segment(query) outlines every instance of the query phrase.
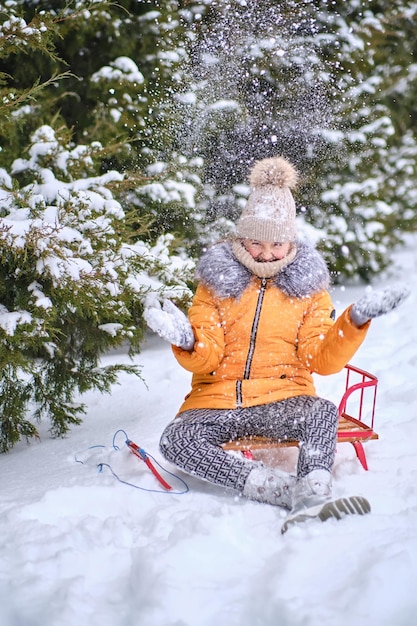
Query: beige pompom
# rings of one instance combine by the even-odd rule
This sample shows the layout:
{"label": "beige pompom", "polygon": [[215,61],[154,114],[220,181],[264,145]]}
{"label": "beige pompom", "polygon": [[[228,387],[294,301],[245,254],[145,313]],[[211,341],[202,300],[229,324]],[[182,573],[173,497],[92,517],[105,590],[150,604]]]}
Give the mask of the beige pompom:
{"label": "beige pompom", "polygon": [[298,181],[298,173],[294,166],[283,157],[278,156],[261,160],[255,163],[250,173],[249,180],[250,185],[256,189],[267,186],[275,186],[281,188],[287,188],[291,189],[295,187]]}

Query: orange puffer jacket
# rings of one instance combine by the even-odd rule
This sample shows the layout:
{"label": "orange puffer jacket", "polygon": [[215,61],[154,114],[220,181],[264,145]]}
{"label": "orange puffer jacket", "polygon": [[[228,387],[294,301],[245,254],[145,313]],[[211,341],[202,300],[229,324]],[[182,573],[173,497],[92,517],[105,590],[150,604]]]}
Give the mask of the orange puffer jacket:
{"label": "orange puffer jacket", "polygon": [[[369,323],[358,329],[351,323],[348,308],[335,322],[332,315],[333,307],[327,288],[328,273],[318,252],[303,244],[299,244],[295,260],[280,272],[280,276],[269,280],[256,278],[235,259],[228,244],[223,243],[209,250],[203,258],[199,270],[200,282],[188,315],[196,338],[193,351],[189,352],[173,347],[174,354],[181,365],[193,374],[191,390],[178,412],[198,408],[232,408],[253,406],[272,402],[299,395],[316,395],[311,372],[326,375],[340,371],[352,357],[365,338]],[[225,285],[226,271],[229,282]]]}

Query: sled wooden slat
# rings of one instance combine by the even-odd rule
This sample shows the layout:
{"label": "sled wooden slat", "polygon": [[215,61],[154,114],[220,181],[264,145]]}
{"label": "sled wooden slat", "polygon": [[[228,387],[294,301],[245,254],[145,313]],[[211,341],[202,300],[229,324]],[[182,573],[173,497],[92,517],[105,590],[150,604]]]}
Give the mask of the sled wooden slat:
{"label": "sled wooden slat", "polygon": [[[366,456],[362,443],[371,440],[377,440],[379,436],[374,429],[375,408],[378,379],[374,375],[348,364],[346,368],[346,387],[339,406],[339,418],[337,442],[342,443],[349,442],[354,446],[357,457],[364,469],[368,470]],[[226,442],[222,446],[225,451],[240,451],[248,458],[253,458],[252,451],[274,449],[281,447],[299,446],[298,440],[282,440],[278,441],[270,438],[258,436],[253,436]],[[372,387],[371,415],[368,425],[362,418],[364,410],[364,390],[368,387]],[[352,394],[359,395],[356,417],[349,414],[346,409],[348,401]],[[355,384],[351,384],[352,375],[359,377]]]}
{"label": "sled wooden slat", "polygon": [[[362,442],[379,438],[378,434],[368,426],[349,416],[343,415],[339,418],[338,433],[338,442]],[[298,446],[298,440],[283,440],[277,441],[270,438],[258,436],[253,436],[224,443],[222,447],[226,450],[242,451],[247,450],[255,450],[273,448],[282,446],[286,447]]]}

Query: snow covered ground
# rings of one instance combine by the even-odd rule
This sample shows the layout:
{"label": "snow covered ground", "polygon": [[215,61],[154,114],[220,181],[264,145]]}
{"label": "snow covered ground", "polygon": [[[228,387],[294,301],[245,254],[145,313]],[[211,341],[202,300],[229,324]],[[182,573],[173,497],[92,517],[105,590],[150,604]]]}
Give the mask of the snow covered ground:
{"label": "snow covered ground", "polygon": [[[142,365],[148,389],[135,377],[123,376],[111,396],[91,393],[85,398],[89,409],[82,426],[74,429],[66,439],[53,440],[48,437],[48,424],[41,424],[41,442],[17,445],[9,454],[0,456],[1,493],[0,608],[2,626],[211,626],[218,623],[228,626],[414,626],[417,622],[417,391],[415,379],[417,365],[416,282],[417,267],[416,238],[412,238],[408,249],[396,255],[397,275],[411,284],[412,294],[399,310],[373,322],[366,341],[352,363],[379,376],[376,429],[381,439],[365,444],[370,472],[363,471],[350,444],[339,445],[334,475],[335,494],[364,494],[372,503],[372,515],[300,526],[281,536],[283,511],[233,496],[223,490],[183,475],[190,491],[181,495],[139,490],[117,481],[106,464],[99,473],[98,463],[108,463],[122,479],[152,490],[160,487],[142,461],[136,460],[125,445],[123,432],[116,436],[117,451],[112,447],[114,434],[120,429],[167,468],[158,451],[159,434],[173,416],[189,388],[189,374],[178,367],[167,345],[152,336],[136,361]],[[364,292],[363,287],[349,287],[332,293],[338,312]],[[318,389],[337,402],[336,377],[317,380]],[[288,466],[294,462],[294,449],[281,460]],[[178,492],[182,483],[164,474]],[[396,276],[389,276],[382,284],[393,282]],[[105,359],[114,362],[116,354]]]}

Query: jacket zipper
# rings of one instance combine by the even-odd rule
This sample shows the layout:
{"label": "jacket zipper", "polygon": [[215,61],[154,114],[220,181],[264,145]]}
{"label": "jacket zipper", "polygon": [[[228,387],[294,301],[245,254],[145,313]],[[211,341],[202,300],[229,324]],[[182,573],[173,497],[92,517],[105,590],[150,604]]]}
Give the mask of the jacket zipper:
{"label": "jacket zipper", "polygon": [[255,348],[256,340],[260,317],[263,302],[267,283],[267,279],[263,278],[261,282],[261,287],[259,293],[251,331],[249,347],[245,365],[243,379],[236,381],[236,404],[239,409],[242,405],[242,381],[250,379],[250,374]]}

